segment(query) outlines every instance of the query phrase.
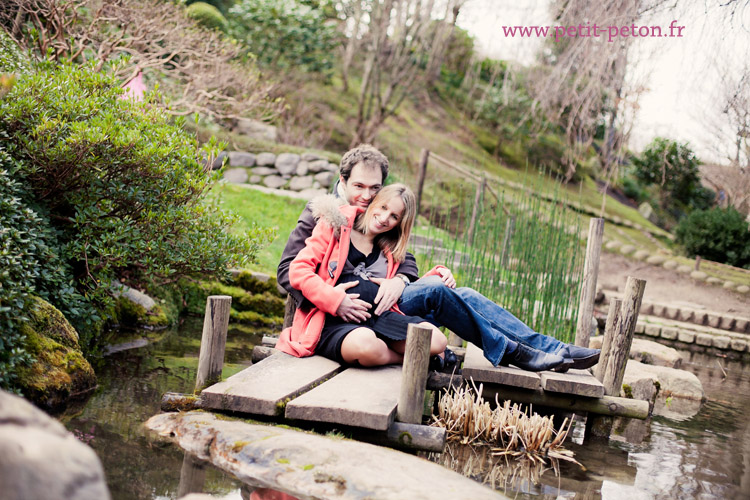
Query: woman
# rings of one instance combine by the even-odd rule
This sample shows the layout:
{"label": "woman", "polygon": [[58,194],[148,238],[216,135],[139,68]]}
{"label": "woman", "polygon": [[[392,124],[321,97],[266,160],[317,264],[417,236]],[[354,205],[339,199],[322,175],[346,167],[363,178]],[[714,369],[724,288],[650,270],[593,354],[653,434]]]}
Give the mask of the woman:
{"label": "woman", "polygon": [[[342,204],[332,195],[314,200],[311,207],[318,223],[303,249],[290,265],[289,276],[291,285],[300,290],[313,306],[297,309],[292,326],[282,332],[277,346],[280,350],[299,357],[319,354],[346,364],[366,366],[376,366],[403,362],[407,326],[412,323],[432,329],[430,353],[442,361],[447,343],[445,335],[434,326],[419,317],[403,315],[396,306],[378,316],[369,311],[370,317],[361,324],[346,323],[335,316],[337,309],[349,292],[359,294],[359,299],[372,304],[379,288],[371,278],[393,278],[406,254],[406,247],[416,214],[416,202],[413,192],[404,184],[393,184],[380,190],[365,213],[362,208]],[[437,266],[426,275],[436,274],[441,266]]]}

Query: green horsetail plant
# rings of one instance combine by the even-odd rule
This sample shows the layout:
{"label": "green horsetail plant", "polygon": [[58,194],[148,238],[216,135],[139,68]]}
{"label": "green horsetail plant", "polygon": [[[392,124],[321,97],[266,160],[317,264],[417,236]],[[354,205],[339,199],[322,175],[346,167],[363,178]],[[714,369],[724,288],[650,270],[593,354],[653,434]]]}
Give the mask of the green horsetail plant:
{"label": "green horsetail plant", "polygon": [[499,202],[481,196],[472,235],[469,231],[475,197],[451,203],[432,203],[429,215],[432,224],[415,229],[415,253],[421,266],[428,268],[440,263],[452,269],[459,286],[471,287],[502,306],[537,331],[571,343],[575,336],[575,326],[579,303],[583,254],[579,240],[580,216],[566,209],[559,184],[551,193],[545,191],[540,177],[534,183],[527,177],[524,190],[501,194]]}

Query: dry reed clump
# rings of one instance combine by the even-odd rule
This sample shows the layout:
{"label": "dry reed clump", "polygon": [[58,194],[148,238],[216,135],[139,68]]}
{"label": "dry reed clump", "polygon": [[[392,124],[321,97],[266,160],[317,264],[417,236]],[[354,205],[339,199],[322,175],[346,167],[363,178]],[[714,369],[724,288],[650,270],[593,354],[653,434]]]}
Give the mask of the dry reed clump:
{"label": "dry reed clump", "polygon": [[488,443],[494,456],[524,457],[544,464],[544,458],[559,459],[577,463],[572,452],[561,447],[574,421],[566,418],[558,431],[554,429],[553,417],[543,417],[535,413],[531,414],[520,409],[520,405],[506,401],[501,405],[496,397],[496,409],[491,409],[490,404],[484,401],[481,395],[483,385],[478,389],[465,386],[452,393],[445,391],[439,402],[439,416],[433,416],[434,421],[432,425],[445,427],[448,441],[458,441],[463,444]]}

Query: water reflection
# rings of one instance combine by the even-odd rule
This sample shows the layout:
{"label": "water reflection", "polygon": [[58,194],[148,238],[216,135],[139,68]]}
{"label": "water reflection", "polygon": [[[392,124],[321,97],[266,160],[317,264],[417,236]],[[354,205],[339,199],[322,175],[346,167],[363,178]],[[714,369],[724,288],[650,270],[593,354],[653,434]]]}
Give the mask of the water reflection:
{"label": "water reflection", "polygon": [[[565,462],[547,465],[509,461],[477,448],[461,450],[453,444],[447,453],[433,458],[440,463],[517,498],[596,498],[633,500],[643,498],[750,498],[750,420],[746,415],[750,405],[750,365],[722,359],[701,354],[684,352],[683,367],[699,376],[709,399],[691,416],[680,421],[655,416],[651,421],[616,420],[612,439],[607,443],[588,440],[582,445],[566,443],[586,469]],[[101,359],[96,366],[100,386],[88,401],[69,407],[61,419],[78,438],[92,446],[102,460],[113,499],[136,499],[177,498],[187,491],[204,491],[219,498],[253,500],[293,499],[258,485],[245,484],[206,463],[189,458],[175,445],[154,442],[147,437],[141,423],[158,412],[161,395],[166,392],[190,392],[194,384],[202,319],[187,319],[179,329],[160,333],[149,339],[149,345],[138,349],[121,350]],[[260,342],[262,333],[230,326],[226,351],[227,369],[235,373],[250,362],[253,345]],[[665,410],[676,411],[674,398],[669,405],[662,399]]]}
{"label": "water reflection", "polygon": [[[201,318],[188,318],[181,327],[156,334],[143,332],[148,337],[148,347],[118,351],[95,362],[99,387],[89,400],[68,408],[60,418],[77,437],[91,446],[101,459],[113,499],[129,499],[177,498],[187,491],[197,491],[198,481],[202,482],[201,490],[221,497],[239,499],[242,483],[209,464],[201,463],[202,472],[196,472],[192,481],[180,481],[190,470],[186,464],[187,459],[179,448],[167,443],[157,443],[150,439],[142,424],[151,416],[158,413],[162,394],[166,392],[191,392],[194,387],[202,326]],[[253,345],[260,340],[262,333],[249,332],[245,329],[229,328],[226,354],[226,368],[231,372],[236,372],[249,363]],[[193,484],[196,489],[180,490],[183,485]]]}

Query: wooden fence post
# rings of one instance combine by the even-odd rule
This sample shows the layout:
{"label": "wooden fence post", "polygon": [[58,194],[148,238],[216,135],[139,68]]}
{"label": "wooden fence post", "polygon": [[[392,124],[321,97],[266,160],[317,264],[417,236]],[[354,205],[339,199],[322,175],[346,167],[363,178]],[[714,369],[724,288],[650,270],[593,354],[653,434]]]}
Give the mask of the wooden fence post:
{"label": "wooden fence post", "polygon": [[632,343],[635,328],[645,288],[646,281],[629,276],[627,280],[619,317],[614,324],[614,332],[602,381],[605,390],[605,394],[619,396],[621,386]]}
{"label": "wooden fence post", "polygon": [[469,245],[473,244],[475,226],[478,213],[483,197],[484,191],[487,184],[486,177],[483,176],[480,182],[477,186],[474,203],[472,211],[472,214],[468,231],[469,231]]}
{"label": "wooden fence post", "polygon": [[457,334],[452,331],[449,331],[448,341],[448,345],[450,346],[457,347],[462,347],[463,345],[463,339],[457,335]]}
{"label": "wooden fence post", "polygon": [[199,360],[196,378],[195,392],[198,393],[208,386],[220,381],[223,364],[231,303],[231,296],[208,296],[207,301],[200,350]]}
{"label": "wooden fence post", "polygon": [[294,299],[291,294],[288,294],[285,304],[285,309],[283,322],[282,329],[286,329],[292,325],[293,319],[296,312],[296,303]]}
{"label": "wooden fence post", "polygon": [[515,230],[516,219],[516,215],[512,215],[507,219],[505,233],[502,245],[501,262],[501,267],[507,267],[510,255],[510,250],[513,234]]}
{"label": "wooden fence post", "polygon": [[583,276],[583,283],[580,296],[580,302],[577,321],[576,332],[575,345],[584,347],[588,347],[591,329],[598,272],[604,226],[604,218],[592,218],[590,222]]}
{"label": "wooden fence post", "polygon": [[599,361],[594,370],[594,375],[599,381],[603,380],[605,370],[610,352],[613,339],[615,335],[614,327],[618,320],[621,311],[622,299],[613,298],[610,303],[604,333]]}
{"label": "wooden fence post", "polygon": [[416,197],[416,212],[418,217],[423,192],[423,188],[426,176],[426,171],[430,153],[430,151],[426,149],[421,149],[420,162],[418,168],[418,175]]}
{"label": "wooden fence post", "polygon": [[421,423],[428,370],[432,329],[410,324],[408,328],[403,367],[401,386],[396,418],[400,422],[415,424]]}

